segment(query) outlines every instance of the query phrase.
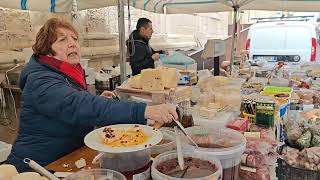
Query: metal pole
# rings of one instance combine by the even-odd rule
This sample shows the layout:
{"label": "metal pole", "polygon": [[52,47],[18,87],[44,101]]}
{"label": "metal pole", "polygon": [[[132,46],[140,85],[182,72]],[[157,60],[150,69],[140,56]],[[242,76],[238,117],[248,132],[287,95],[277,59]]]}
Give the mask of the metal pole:
{"label": "metal pole", "polygon": [[123,0],[118,0],[118,9],[117,7],[118,13],[118,23],[119,41],[119,46],[120,64],[121,78],[121,82],[123,82],[125,81],[127,77],[126,66],[126,55],[125,38],[125,28],[124,11],[124,4]]}
{"label": "metal pole", "polygon": [[234,58],[235,51],[234,53],[235,49],[236,34],[237,30],[237,19],[238,7],[236,6],[232,7],[234,8],[234,12],[233,23],[234,27],[233,30],[232,41],[231,52],[230,67],[230,75],[232,71],[232,67]]}

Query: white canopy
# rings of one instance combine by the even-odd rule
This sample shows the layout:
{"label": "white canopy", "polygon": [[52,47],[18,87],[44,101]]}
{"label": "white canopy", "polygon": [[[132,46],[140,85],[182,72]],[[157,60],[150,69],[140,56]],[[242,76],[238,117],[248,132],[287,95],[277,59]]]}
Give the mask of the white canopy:
{"label": "white canopy", "polygon": [[[120,52],[121,79],[124,80],[126,77],[126,72],[125,65],[126,61],[125,56],[124,11],[124,6],[127,1],[129,1],[130,5],[136,8],[152,12],[159,13],[175,14],[182,13],[186,14],[199,13],[206,13],[226,11],[235,11],[234,16],[234,25],[238,10],[254,10],[299,11],[303,12],[310,11],[317,12],[320,8],[320,0],[0,0],[0,7],[36,11],[63,12],[75,12],[79,10],[94,8],[100,8],[110,6],[118,6],[118,13]],[[236,27],[233,31],[232,49],[234,49]],[[233,57],[234,50],[231,51]]]}
{"label": "white canopy", "polygon": [[288,11],[299,11],[303,12],[310,11],[318,11],[320,7],[320,1],[316,0],[132,0],[132,6],[137,8],[142,9],[153,12],[160,13],[164,13],[165,11],[169,14],[182,13],[206,13],[211,12],[232,11],[236,7],[242,10],[265,10]]}
{"label": "white canopy", "polygon": [[[173,14],[182,13],[188,14],[193,13],[206,13],[211,12],[232,11],[236,6],[241,10],[268,10],[299,11],[303,12],[310,11],[318,11],[320,8],[320,0],[249,0],[130,0],[130,5],[136,8],[152,12]],[[117,6],[119,0],[0,0],[0,7],[16,9],[39,11],[64,12],[69,12],[73,11],[73,2],[77,10],[81,10],[93,8],[99,8],[109,6]],[[124,4],[128,0],[124,0]]]}

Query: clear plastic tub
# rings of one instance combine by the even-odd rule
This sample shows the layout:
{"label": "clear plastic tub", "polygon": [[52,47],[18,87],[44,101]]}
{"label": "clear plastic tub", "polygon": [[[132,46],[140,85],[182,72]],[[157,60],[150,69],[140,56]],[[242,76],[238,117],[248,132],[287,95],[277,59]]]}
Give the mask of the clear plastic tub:
{"label": "clear plastic tub", "polygon": [[194,124],[199,126],[208,127],[223,127],[235,118],[241,112],[232,112],[222,111],[222,112],[215,113],[217,114],[211,119],[209,119],[203,118],[197,115],[193,115]]}
{"label": "clear plastic tub", "polygon": [[111,169],[116,171],[123,172],[123,173],[132,171],[137,170],[144,167],[145,166],[150,162],[151,156],[151,150],[152,149],[148,148],[143,150],[133,152],[121,153],[104,153],[100,159],[99,157],[100,167],[106,169]]}
{"label": "clear plastic tub", "polygon": [[190,150],[204,154],[214,157],[218,158],[221,162],[223,170],[223,179],[227,180],[231,179],[234,180],[238,179],[238,173],[241,160],[241,156],[246,148],[246,140],[244,136],[239,132],[230,129],[218,127],[210,127],[208,126],[204,127],[197,126],[191,127],[186,129],[187,132],[191,137],[200,147],[196,148],[188,143],[190,142],[185,138],[183,138],[185,149]]}
{"label": "clear plastic tub", "polygon": [[165,129],[161,128],[160,131],[162,132],[163,136],[163,138],[161,142],[157,145],[152,146],[151,149],[151,156],[154,157],[155,157],[160,154],[169,151],[174,150],[176,146],[175,141],[175,136],[173,132],[167,129]]}
{"label": "clear plastic tub", "polygon": [[[182,178],[172,177],[164,174],[160,172],[157,168],[162,162],[168,162],[168,160],[176,159],[177,155],[176,151],[172,151],[165,153],[161,154],[155,158],[151,168],[151,173],[153,180],[183,180],[181,179],[188,180],[209,180],[213,179],[217,180],[221,180],[222,174],[222,167],[220,162],[217,158],[213,157],[208,157],[207,155],[191,151],[183,151],[183,154],[184,158],[194,158],[209,162],[210,163],[215,165],[216,169],[214,173],[204,177],[194,178],[185,178],[187,177]],[[199,176],[199,172],[194,172],[198,174]]]}
{"label": "clear plastic tub", "polygon": [[78,179],[85,180],[106,180],[126,180],[126,177],[122,174],[116,171],[108,169],[93,169],[89,170],[83,170],[70,175],[63,179],[64,180],[80,180]]}

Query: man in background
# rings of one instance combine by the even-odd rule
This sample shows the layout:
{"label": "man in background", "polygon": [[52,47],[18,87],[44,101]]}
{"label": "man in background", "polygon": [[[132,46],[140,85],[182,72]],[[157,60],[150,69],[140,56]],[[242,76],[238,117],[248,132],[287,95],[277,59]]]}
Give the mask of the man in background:
{"label": "man in background", "polygon": [[145,18],[140,18],[137,23],[136,28],[129,36],[129,38],[126,42],[127,47],[129,56],[129,60],[132,71],[132,75],[135,75],[140,74],[141,70],[155,67],[155,65],[154,61],[158,61],[160,58],[160,54],[164,54],[164,52],[162,51],[154,51],[149,45],[149,41],[154,31],[153,30],[152,23],[149,19]]}

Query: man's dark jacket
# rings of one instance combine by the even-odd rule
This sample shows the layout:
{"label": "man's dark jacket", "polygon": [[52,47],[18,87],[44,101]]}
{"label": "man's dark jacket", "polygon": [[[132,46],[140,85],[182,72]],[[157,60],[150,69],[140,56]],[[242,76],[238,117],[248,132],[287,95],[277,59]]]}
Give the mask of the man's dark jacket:
{"label": "man's dark jacket", "polygon": [[126,43],[128,50],[130,64],[132,71],[132,75],[135,75],[140,74],[141,70],[155,67],[154,60],[153,61],[152,56],[154,53],[158,53],[163,54],[163,51],[154,51],[149,45],[149,39],[147,39],[141,36],[137,30],[135,30],[130,34],[129,38]]}

